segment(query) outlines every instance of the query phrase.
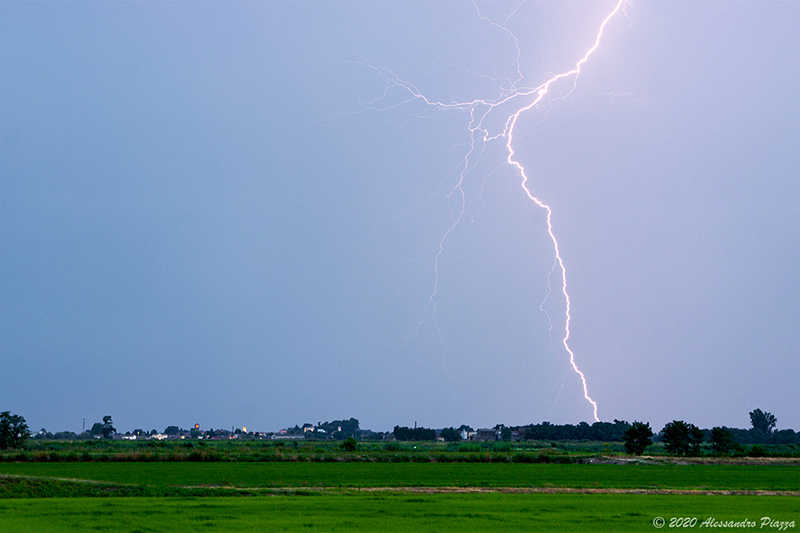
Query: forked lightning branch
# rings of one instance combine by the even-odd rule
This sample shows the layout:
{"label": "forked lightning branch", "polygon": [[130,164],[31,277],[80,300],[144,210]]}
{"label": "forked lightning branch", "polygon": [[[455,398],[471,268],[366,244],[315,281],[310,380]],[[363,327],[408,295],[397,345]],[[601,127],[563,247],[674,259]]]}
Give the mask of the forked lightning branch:
{"label": "forked lightning branch", "polygon": [[[567,98],[576,86],[582,69],[600,45],[607,24],[622,11],[627,0],[618,0],[611,11],[601,22],[592,45],[571,69],[553,75],[539,86],[517,88],[516,83],[523,78],[519,67],[521,54],[516,36],[508,29],[507,22],[516,11],[507,17],[503,24],[498,24],[482,14],[477,5],[473,4],[480,18],[508,34],[516,48],[517,80],[503,79],[511,85],[510,91],[493,100],[479,99],[463,102],[447,103],[430,98],[418,90],[414,83],[399,78],[389,68],[363,64],[378,73],[387,83],[387,88],[381,97],[371,102],[372,109],[384,110],[420,101],[434,110],[441,111],[457,111],[469,113],[470,121],[468,128],[469,144],[461,165],[457,182],[448,194],[448,198],[455,198],[458,207],[440,240],[434,256],[434,278],[432,290],[422,316],[432,316],[435,325],[436,299],[439,283],[439,262],[448,239],[456,228],[463,224],[466,205],[465,181],[488,143],[495,142],[504,142],[507,152],[506,163],[515,169],[520,177],[522,190],[534,205],[546,212],[547,231],[553,246],[554,266],[547,279],[550,288],[551,279],[557,268],[560,273],[561,280],[560,287],[565,303],[564,328],[561,342],[569,357],[570,368],[580,377],[584,398],[592,407],[594,420],[598,421],[598,406],[589,393],[586,377],[577,364],[575,355],[569,344],[571,316],[571,304],[568,290],[566,270],[552,223],[552,209],[535,195],[531,186],[529,172],[520,161],[514,146],[514,133],[520,117],[527,112],[547,102],[552,86],[561,81],[572,82],[572,88],[559,98]],[[384,100],[391,89],[400,89],[406,96],[398,102],[389,103]],[[489,122],[503,125],[498,131],[492,131]],[[507,114],[505,118],[495,116],[503,111]],[[508,115],[509,107],[516,110]]]}

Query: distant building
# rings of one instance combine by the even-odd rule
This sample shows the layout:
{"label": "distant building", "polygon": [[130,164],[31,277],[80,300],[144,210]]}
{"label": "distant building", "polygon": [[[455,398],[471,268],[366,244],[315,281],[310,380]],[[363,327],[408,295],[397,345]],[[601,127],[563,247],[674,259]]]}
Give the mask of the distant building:
{"label": "distant building", "polygon": [[295,434],[279,433],[277,434],[273,434],[271,437],[272,440],[301,440],[306,438],[303,434]]}
{"label": "distant building", "polygon": [[494,429],[482,428],[477,430],[470,440],[477,441],[497,441],[497,431]]}

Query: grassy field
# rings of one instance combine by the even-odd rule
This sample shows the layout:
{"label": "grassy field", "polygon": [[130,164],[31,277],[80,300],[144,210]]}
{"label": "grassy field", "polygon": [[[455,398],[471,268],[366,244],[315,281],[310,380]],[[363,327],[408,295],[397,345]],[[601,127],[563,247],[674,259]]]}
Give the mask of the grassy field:
{"label": "grassy field", "polygon": [[[340,441],[309,441],[234,440],[207,441],[194,439],[162,441],[146,440],[129,441],[92,439],[75,441],[51,440],[36,440],[27,442],[24,449],[0,450],[0,462],[131,462],[173,462],[178,461],[209,462],[220,461],[251,462],[308,460],[318,462],[345,460],[367,460],[379,462],[428,462],[432,459],[441,462],[574,462],[597,456],[625,456],[623,443],[611,442],[561,441],[479,442],[433,442],[359,441],[355,453],[343,452]],[[800,458],[800,444],[787,445],[762,445],[758,456],[792,458]],[[655,443],[647,449],[648,455],[669,459],[662,443]],[[734,456],[745,457],[751,454],[752,447],[745,446]],[[707,445],[700,453],[706,457],[713,455]]]}
{"label": "grassy field", "polygon": [[710,517],[723,521],[739,521],[747,519],[759,526],[763,516],[788,522],[800,516],[800,499],[786,496],[759,497],[749,496],[708,496],[613,494],[512,494],[498,493],[432,494],[348,491],[313,495],[234,498],[51,498],[0,502],[0,532],[62,532],[111,531],[137,533],[168,531],[364,531],[397,532],[546,531],[550,532],[655,531],[653,520],[662,516],[668,524],[672,517],[696,517],[698,525]]}
{"label": "grassy field", "polygon": [[[672,519],[687,517],[698,528],[710,517],[720,522],[749,520],[752,529],[792,532],[791,521],[800,522],[800,465],[797,461],[751,464],[684,464],[662,461],[651,464],[563,464],[511,462],[465,462],[353,460],[343,454],[333,462],[306,460],[284,461],[151,462],[113,461],[41,462],[0,462],[0,532],[58,532],[111,530],[125,532],[191,531],[460,531],[655,531],[654,520],[662,517],[668,530]],[[247,448],[233,449],[237,457],[246,457]],[[779,522],[761,524],[765,516]]]}
{"label": "grassy field", "polygon": [[737,490],[800,491],[800,465],[773,465],[669,464],[647,465],[586,464],[428,463],[375,463],[355,462],[327,463],[302,462],[228,463],[170,463],[0,463],[0,473],[25,476],[102,481],[112,483],[157,486],[177,485],[184,486],[211,485],[241,487],[538,487],[614,488]]}

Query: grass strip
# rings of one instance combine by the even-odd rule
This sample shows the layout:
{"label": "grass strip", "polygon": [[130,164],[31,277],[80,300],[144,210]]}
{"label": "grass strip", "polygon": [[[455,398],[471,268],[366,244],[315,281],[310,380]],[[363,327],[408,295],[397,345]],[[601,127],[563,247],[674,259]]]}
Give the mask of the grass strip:
{"label": "grass strip", "polygon": [[800,465],[673,465],[612,465],[594,464],[574,465],[528,464],[392,463],[2,463],[0,473],[22,476],[88,480],[125,485],[158,487],[195,486],[217,486],[247,488],[392,487],[552,487],[630,489],[682,489],[707,490],[800,491]]}
{"label": "grass strip", "polygon": [[285,531],[334,532],[358,530],[363,532],[488,531],[492,532],[654,531],[654,518],[661,517],[667,522],[676,517],[697,518],[698,524],[711,517],[719,521],[753,521],[756,530],[764,517],[786,522],[800,518],[800,498],[783,496],[776,497],[683,495],[501,493],[491,492],[413,494],[387,491],[367,492],[346,491],[331,493],[306,491],[310,497],[184,498],[60,498],[0,500],[0,532],[78,532],[108,530],[126,533],[152,533],[164,531]]}

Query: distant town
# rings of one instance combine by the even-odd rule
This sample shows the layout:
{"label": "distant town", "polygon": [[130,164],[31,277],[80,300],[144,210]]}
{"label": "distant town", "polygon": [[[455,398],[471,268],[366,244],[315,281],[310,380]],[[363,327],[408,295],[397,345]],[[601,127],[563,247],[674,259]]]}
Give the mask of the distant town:
{"label": "distant town", "polygon": [[361,428],[356,418],[302,424],[272,432],[248,431],[248,427],[204,428],[197,422],[187,429],[176,425],[168,426],[163,431],[138,429],[123,432],[117,430],[110,415],[79,433],[64,431],[53,433],[43,428],[36,432],[30,431],[32,439],[63,440],[105,439],[120,440],[220,440],[231,439],[254,440],[343,440],[348,439],[378,441],[479,441],[566,440],[579,440],[609,442],[623,442],[633,427],[645,427],[654,443],[677,428],[694,433],[696,442],[714,442],[722,436],[732,444],[800,444],[800,434],[791,429],[776,430],[777,419],[770,413],[757,409],[750,413],[752,427],[748,429],[720,427],[701,429],[682,421],[672,421],[657,433],[652,433],[647,423],[622,421],[570,424],[560,425],[547,422],[517,426],[496,425],[490,428],[474,428],[467,425],[434,429],[421,427],[415,423],[413,427],[397,426],[390,432],[379,432]]}

